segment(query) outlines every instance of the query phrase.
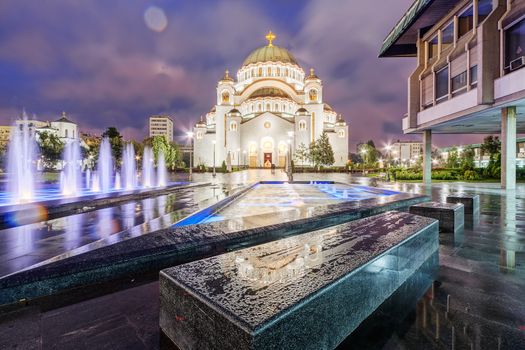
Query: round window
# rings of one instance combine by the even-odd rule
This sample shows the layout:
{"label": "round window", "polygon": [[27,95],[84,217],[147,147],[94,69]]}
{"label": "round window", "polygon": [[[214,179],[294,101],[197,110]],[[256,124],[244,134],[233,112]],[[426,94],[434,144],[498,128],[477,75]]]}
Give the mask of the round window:
{"label": "round window", "polygon": [[264,127],[268,129],[269,128],[271,127],[271,123],[267,121],[264,123]]}

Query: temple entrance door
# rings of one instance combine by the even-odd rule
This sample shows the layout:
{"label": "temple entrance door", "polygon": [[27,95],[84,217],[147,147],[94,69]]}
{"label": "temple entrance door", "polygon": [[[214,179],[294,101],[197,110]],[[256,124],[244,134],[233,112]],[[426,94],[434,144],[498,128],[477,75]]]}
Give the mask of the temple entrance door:
{"label": "temple entrance door", "polygon": [[264,153],[264,167],[267,168],[271,167],[272,161],[272,153]]}
{"label": "temple entrance door", "polygon": [[254,168],[257,167],[257,155],[250,155],[249,158],[249,166],[250,168]]}

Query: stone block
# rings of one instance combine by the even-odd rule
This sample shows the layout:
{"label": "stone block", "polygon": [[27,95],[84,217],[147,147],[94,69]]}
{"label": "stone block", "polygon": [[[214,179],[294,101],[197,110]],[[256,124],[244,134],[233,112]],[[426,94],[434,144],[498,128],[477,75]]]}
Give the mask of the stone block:
{"label": "stone block", "polygon": [[441,232],[453,233],[463,228],[464,226],[464,204],[455,203],[425,202],[410,206],[409,211],[410,213],[439,220],[439,227]]}
{"label": "stone block", "polygon": [[475,215],[479,213],[480,207],[480,199],[479,195],[471,195],[463,194],[461,195],[455,195],[447,196],[446,201],[448,203],[460,203],[464,205],[464,213],[467,215]]}
{"label": "stone block", "polygon": [[189,263],[164,270],[160,272],[160,328],[179,349],[329,349],[334,348],[412,276],[423,267],[429,269],[428,276],[436,269],[438,246],[438,224],[435,220],[401,212],[390,212],[383,214]]}

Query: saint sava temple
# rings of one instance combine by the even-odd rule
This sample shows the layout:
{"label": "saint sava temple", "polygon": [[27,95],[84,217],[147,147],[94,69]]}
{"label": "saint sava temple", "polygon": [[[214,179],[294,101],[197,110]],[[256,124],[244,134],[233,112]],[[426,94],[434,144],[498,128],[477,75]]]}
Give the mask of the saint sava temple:
{"label": "saint sava temple", "polygon": [[237,80],[233,79],[227,70],[217,86],[217,103],[194,127],[194,164],[210,166],[223,163],[252,167],[284,167],[290,154],[294,154],[296,149],[303,146],[307,147],[325,132],[328,138],[334,153],[335,166],[345,166],[348,158],[348,126],[341,116],[323,101],[323,84],[312,68],[307,76],[295,58],[287,49],[273,45],[275,35],[270,31],[266,37],[268,44],[254,50],[247,56],[237,74]]}

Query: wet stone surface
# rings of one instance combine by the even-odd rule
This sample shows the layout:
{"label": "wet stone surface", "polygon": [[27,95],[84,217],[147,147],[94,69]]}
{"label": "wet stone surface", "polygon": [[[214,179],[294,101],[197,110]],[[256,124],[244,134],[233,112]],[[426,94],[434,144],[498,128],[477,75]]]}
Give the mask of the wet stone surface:
{"label": "wet stone surface", "polygon": [[[379,309],[379,316],[360,326],[340,349],[397,349],[401,350],[440,349],[502,349],[525,350],[525,304],[522,299],[525,288],[525,184],[519,183],[515,192],[502,191],[499,183],[461,183],[453,182],[435,183],[431,187],[416,183],[387,183],[368,178],[352,177],[346,174],[293,174],[296,181],[317,179],[348,182],[431,196],[433,201],[444,202],[449,195],[475,194],[480,196],[480,212],[461,232],[453,234],[440,234],[440,264],[437,288],[418,300],[416,296],[400,305],[404,313],[400,313],[398,308]],[[80,299],[61,298],[43,305],[39,303],[9,311],[1,310],[0,321],[0,349],[96,349],[100,348],[121,349],[153,349],[166,346],[159,338],[159,286],[157,281],[143,285],[127,284],[117,289],[102,285],[96,287],[98,294],[89,293],[87,287],[82,288]],[[259,180],[285,180],[287,175],[278,171],[273,175],[264,169],[228,174],[219,174],[213,179],[210,174],[194,174],[194,181],[211,181],[232,186]],[[114,323],[107,321],[109,313],[122,320]],[[52,315],[57,315],[56,322],[45,325]],[[414,289],[408,285],[406,296]]]}
{"label": "wet stone surface", "polygon": [[[246,348],[261,349],[277,347],[301,349],[325,346],[332,347],[347,336],[358,323],[369,315],[438,250],[438,228],[435,220],[400,212],[390,212],[337,226],[174,267],[161,271],[161,327],[179,347],[186,349],[211,348]],[[316,309],[314,322],[309,321],[312,310]],[[306,333],[314,335],[311,340],[304,337]],[[223,339],[220,345],[215,342],[219,338]],[[177,318],[185,320],[177,323]],[[321,328],[331,328],[327,332]]]}
{"label": "wet stone surface", "polygon": [[409,212],[414,214],[432,218],[439,220],[439,226],[441,232],[453,233],[463,229],[465,220],[464,216],[464,208],[463,204],[453,203],[429,202],[425,202],[410,206]]}

